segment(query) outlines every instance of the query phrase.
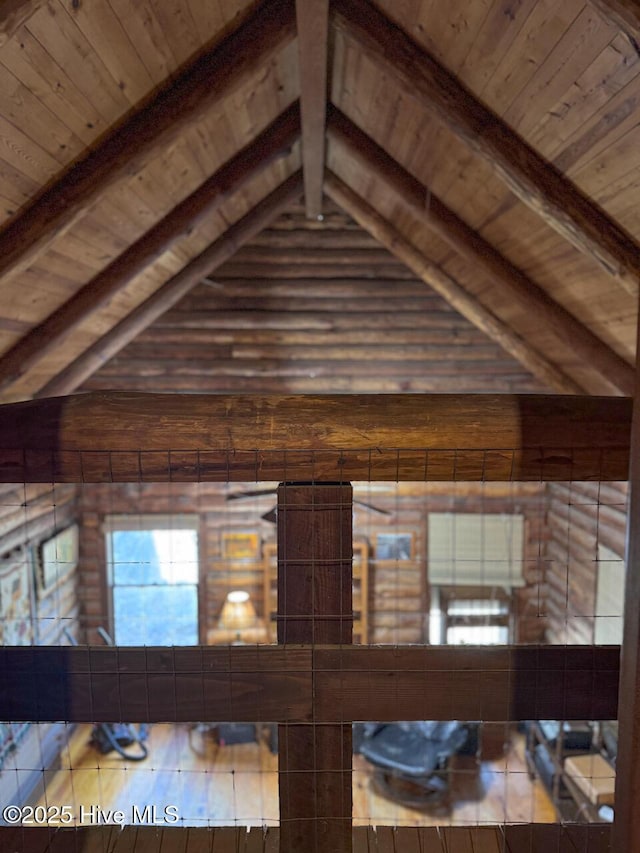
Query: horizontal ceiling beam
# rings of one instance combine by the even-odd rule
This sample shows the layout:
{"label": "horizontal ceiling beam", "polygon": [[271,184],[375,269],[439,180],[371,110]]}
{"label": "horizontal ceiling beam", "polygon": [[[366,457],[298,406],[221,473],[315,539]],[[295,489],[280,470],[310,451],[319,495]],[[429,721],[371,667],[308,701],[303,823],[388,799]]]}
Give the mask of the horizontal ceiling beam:
{"label": "horizontal ceiling beam", "polygon": [[328,32],[329,0],[296,0],[296,13],[298,40],[302,134],[302,149],[306,216],[311,219],[316,219],[321,215],[325,157],[325,129],[327,93]]}
{"label": "horizontal ceiling beam", "polygon": [[640,275],[640,246],[566,177],[542,157],[493,112],[473,96],[457,79],[388,19],[372,4],[363,0],[338,0],[333,7],[333,21],[336,28],[374,59],[375,63],[400,82],[406,93],[440,121],[475,153],[488,162],[513,193],[573,245],[595,261],[631,294],[638,294]]}
{"label": "horizontal ceiling beam", "polygon": [[634,393],[635,369],[603,342],[570,313],[470,227],[345,116],[335,108],[330,111],[328,126],[329,139],[342,151],[347,153],[349,160],[355,160],[370,178],[380,183],[386,194],[392,193],[429,229],[436,234],[458,253],[486,273],[494,283],[495,293],[507,302],[516,301],[540,328],[550,328],[559,340],[571,347],[584,363],[600,374],[599,391],[609,393],[614,388],[629,396]]}
{"label": "horizontal ceiling beam", "polygon": [[429,286],[445,299],[452,307],[485,333],[547,386],[560,393],[579,394],[585,390],[520,336],[507,324],[482,305],[476,296],[468,291],[441,268],[432,263],[410,242],[369,204],[332,173],[328,173],[324,184],[328,195],[357,221],[364,228]]}
{"label": "horizontal ceiling beam", "polygon": [[251,17],[226,39],[200,58],[181,75],[174,79],[147,105],[133,115],[82,160],[73,166],[0,234],[0,279],[24,270],[36,261],[55,239],[71,227],[117,181],[133,174],[183,136],[186,129],[206,116],[212,109],[252,80],[257,72],[295,38],[295,17],[289,0],[265,0]]}
{"label": "horizontal ceiling beam", "polygon": [[0,389],[4,389],[52,352],[81,324],[106,305],[137,276],[215,211],[232,195],[246,186],[255,175],[280,158],[286,157],[299,137],[300,129],[298,105],[294,104],[250,144],[228,161],[213,175],[59,308],[42,323],[35,327],[10,350],[0,358]]}
{"label": "horizontal ceiling beam", "polygon": [[234,255],[241,246],[263,230],[291,204],[298,200],[302,191],[302,174],[297,172],[259,203],[244,217],[232,226],[208,248],[195,258],[96,342],[65,369],[46,384],[37,396],[70,394],[109,359],[118,352],[138,334],[174,305],[206,276]]}
{"label": "horizontal ceiling beam", "polygon": [[10,404],[0,407],[0,479],[5,482],[72,482],[188,480],[233,481],[461,480],[468,481],[625,480],[628,474],[631,399],[532,395],[338,395],[277,397],[96,392],[87,394]]}
{"label": "horizontal ceiling beam", "polygon": [[244,722],[339,723],[373,719],[377,721],[440,719],[504,721],[535,719],[616,719],[618,699],[619,647],[549,646],[456,647],[312,646],[277,646],[181,647],[7,647],[2,650],[3,667],[0,676],[0,718],[18,721],[129,722],[190,722],[207,720]]}

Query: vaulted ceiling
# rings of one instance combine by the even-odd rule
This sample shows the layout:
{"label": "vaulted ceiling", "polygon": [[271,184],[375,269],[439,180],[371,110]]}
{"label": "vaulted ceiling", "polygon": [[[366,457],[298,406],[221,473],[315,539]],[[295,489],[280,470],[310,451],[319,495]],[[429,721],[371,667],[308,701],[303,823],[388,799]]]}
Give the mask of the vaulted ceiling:
{"label": "vaulted ceiling", "polygon": [[[250,390],[273,371],[277,391],[377,389],[408,390],[456,390],[465,369],[463,346],[481,332],[486,389],[523,390],[546,388],[564,393],[632,394],[640,267],[640,122],[640,14],[629,0],[376,0],[265,0],[261,4],[238,0],[11,0],[0,7],[0,398],[3,402],[109,385],[195,391],[183,375],[207,375],[207,391]],[[185,350],[171,354],[169,329],[187,313],[235,314],[231,326],[246,333],[222,339],[213,318],[190,343],[173,328],[173,345],[192,347],[181,370]],[[296,317],[296,337],[268,339],[274,311]],[[364,334],[368,330],[387,330],[394,354]],[[443,311],[452,317],[447,341],[433,333]],[[352,312],[342,325],[325,320]],[[280,272],[268,273],[277,255]],[[412,364],[398,372],[391,362]]]}

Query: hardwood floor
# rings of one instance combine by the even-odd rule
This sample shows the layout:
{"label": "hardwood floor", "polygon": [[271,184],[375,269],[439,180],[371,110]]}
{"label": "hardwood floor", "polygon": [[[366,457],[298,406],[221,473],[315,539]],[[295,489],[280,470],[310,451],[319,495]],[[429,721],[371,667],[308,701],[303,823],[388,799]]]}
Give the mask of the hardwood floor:
{"label": "hardwood floor", "polygon": [[[154,725],[150,731],[148,759],[137,763],[124,760],[114,754],[102,755],[89,745],[90,725],[77,726],[61,756],[61,770],[45,772],[45,794],[38,804],[47,806],[68,804],[78,823],[82,805],[86,824],[91,806],[98,806],[104,811],[121,809],[128,824],[135,804],[140,812],[148,805],[156,807],[156,820],[164,820],[163,808],[176,805],[181,824],[192,826],[207,825],[276,825],[278,821],[277,756],[270,753],[266,742],[218,747],[210,735],[187,725]],[[556,820],[553,806],[539,782],[530,780],[525,765],[522,738],[514,734],[504,756],[490,761],[477,762],[474,757],[456,756],[452,763],[450,813],[418,811],[401,807],[376,793],[372,786],[370,765],[360,756],[354,756],[353,790],[354,802],[354,826],[371,824],[404,826],[473,825],[481,823],[552,822]]]}

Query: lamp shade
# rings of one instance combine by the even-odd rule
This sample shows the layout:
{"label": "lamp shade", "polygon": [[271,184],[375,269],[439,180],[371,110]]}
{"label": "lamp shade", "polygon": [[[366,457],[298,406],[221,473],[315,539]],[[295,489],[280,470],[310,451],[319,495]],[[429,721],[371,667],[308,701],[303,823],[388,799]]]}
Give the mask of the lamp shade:
{"label": "lamp shade", "polygon": [[218,627],[223,629],[234,630],[239,632],[256,625],[257,615],[248,592],[240,590],[235,590],[228,593],[219,618]]}

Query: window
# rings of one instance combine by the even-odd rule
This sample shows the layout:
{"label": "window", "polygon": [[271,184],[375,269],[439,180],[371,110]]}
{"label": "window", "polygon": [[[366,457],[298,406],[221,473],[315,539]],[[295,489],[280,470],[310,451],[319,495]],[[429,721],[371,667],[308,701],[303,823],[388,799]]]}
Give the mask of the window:
{"label": "window", "polygon": [[429,515],[428,532],[428,570],[431,600],[429,624],[429,636],[431,644],[507,644],[510,640],[511,593],[513,588],[524,585],[523,570],[524,517],[516,514],[497,514],[433,513]]}
{"label": "window", "polygon": [[106,522],[108,574],[112,597],[114,641],[118,645],[189,645],[198,644],[198,551],[197,518],[189,516],[112,516]]}
{"label": "window", "polygon": [[596,604],[595,608],[594,643],[600,645],[618,645],[622,643],[625,582],[625,561],[617,554],[602,544],[598,544],[597,579]]}

